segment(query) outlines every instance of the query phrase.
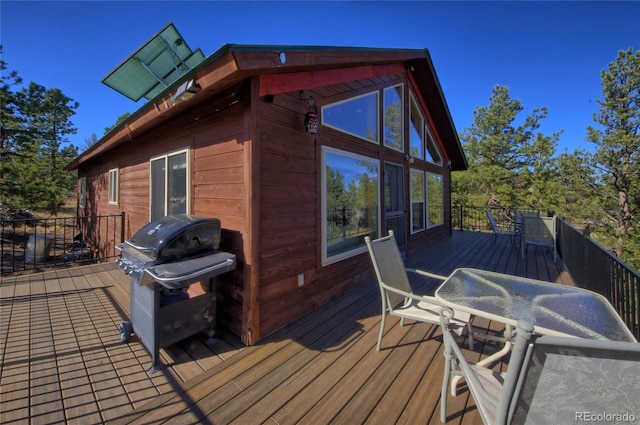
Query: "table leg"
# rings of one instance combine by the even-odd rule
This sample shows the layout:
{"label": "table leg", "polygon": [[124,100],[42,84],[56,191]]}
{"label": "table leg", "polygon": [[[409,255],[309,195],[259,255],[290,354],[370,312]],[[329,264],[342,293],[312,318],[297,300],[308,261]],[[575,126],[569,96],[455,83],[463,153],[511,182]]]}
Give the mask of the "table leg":
{"label": "table leg", "polygon": [[[513,327],[509,324],[505,324],[504,336],[505,343],[503,347],[497,352],[483,359],[476,363],[476,365],[481,366],[485,366],[492,363],[497,360],[502,358],[509,353],[511,349],[512,341]],[[458,382],[464,377],[459,375],[455,376],[451,379],[451,384],[450,391],[452,396],[457,396],[457,388]]]}

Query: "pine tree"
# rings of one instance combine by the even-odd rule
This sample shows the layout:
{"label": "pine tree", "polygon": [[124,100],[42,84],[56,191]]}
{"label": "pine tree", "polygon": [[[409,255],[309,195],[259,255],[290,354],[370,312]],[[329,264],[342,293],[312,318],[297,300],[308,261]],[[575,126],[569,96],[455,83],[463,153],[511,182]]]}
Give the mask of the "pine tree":
{"label": "pine tree", "polygon": [[[594,115],[594,120],[600,127],[588,127],[588,140],[596,145],[596,151],[593,158],[593,165],[597,171],[602,189],[598,194],[603,207],[603,214],[608,225],[606,235],[614,241],[606,244],[613,247],[614,253],[623,259],[640,256],[640,254],[632,254],[629,248],[640,246],[638,231],[638,215],[640,211],[640,51],[630,49],[619,52],[615,61],[609,64],[608,69],[601,72],[602,98],[598,100],[599,110]],[[640,265],[640,260],[635,266]]]}

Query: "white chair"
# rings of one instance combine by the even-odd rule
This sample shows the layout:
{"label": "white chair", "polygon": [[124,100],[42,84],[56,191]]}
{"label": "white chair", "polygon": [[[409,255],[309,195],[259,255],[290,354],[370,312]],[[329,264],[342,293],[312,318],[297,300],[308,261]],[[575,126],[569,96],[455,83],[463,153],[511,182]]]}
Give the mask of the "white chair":
{"label": "white chair", "polygon": [[[442,306],[434,297],[414,294],[406,271],[413,272],[423,276],[443,281],[447,277],[420,270],[406,268],[394,237],[393,231],[389,231],[389,235],[375,240],[365,237],[365,241],[375,270],[381,294],[382,306],[382,315],[379,336],[376,349],[380,350],[386,322],[386,315],[401,317],[401,325],[405,325],[403,320],[408,319],[436,324],[440,324],[440,311]],[[470,323],[471,317],[468,313],[456,312],[449,324],[460,335],[464,327],[468,328],[469,347],[473,349],[473,330]]]}
{"label": "white chair", "polygon": [[[534,423],[544,424],[592,422],[609,423],[631,423],[640,419],[640,344],[633,342],[583,339],[579,338],[542,336],[529,345],[507,418],[511,424]],[[608,415],[597,419],[595,415]]]}
{"label": "white chair", "polygon": [[[465,380],[484,424],[498,425],[519,424],[539,424],[595,422],[593,415],[610,415],[597,420],[601,423],[627,423],[637,420],[640,409],[640,343],[551,336],[532,337],[534,329],[528,321],[519,321],[516,331],[516,338],[505,374],[469,362],[455,341],[448,324],[451,311],[444,308],[441,313],[445,354],[445,367],[441,397],[441,421],[446,422],[447,389],[453,376],[462,376]],[[629,414],[635,417],[629,421]]]}
{"label": "white chair", "polygon": [[441,394],[441,422],[446,423],[447,397],[448,387],[456,381],[451,378],[461,375],[465,380],[484,424],[489,425],[506,423],[506,417],[515,391],[527,345],[532,336],[533,326],[527,321],[518,321],[514,346],[512,351],[507,373],[498,372],[486,367],[477,365],[467,360],[451,333],[450,320],[452,309],[445,308],[441,310],[445,365]]}
{"label": "white chair", "polygon": [[491,226],[492,230],[494,234],[494,239],[493,244],[495,245],[497,241],[498,236],[509,236],[512,246],[517,247],[519,242],[520,236],[519,232],[514,230],[515,231],[502,231],[498,226],[496,222],[495,218],[493,214],[490,210],[486,210],[486,213]]}

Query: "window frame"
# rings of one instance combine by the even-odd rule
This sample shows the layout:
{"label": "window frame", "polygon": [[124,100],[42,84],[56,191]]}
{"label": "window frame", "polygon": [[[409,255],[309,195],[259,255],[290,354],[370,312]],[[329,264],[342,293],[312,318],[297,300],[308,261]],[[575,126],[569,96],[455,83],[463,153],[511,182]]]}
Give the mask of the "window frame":
{"label": "window frame", "polygon": [[[427,229],[428,229],[440,226],[444,224],[444,177],[439,174],[431,172],[425,172],[425,180],[426,200],[426,225]],[[441,221],[435,223],[431,223],[431,208],[434,203],[430,202],[431,196],[429,189],[429,177],[435,177],[439,179],[440,183],[440,212]]]}
{"label": "window frame", "polygon": [[[425,141],[424,152],[425,156],[425,160],[430,163],[441,166],[443,165],[442,155],[431,130],[429,126],[425,124],[424,136]],[[434,159],[431,153],[432,150],[437,154],[438,158]],[[431,145],[432,149],[428,149]]]}
{"label": "window frame", "polygon": [[[416,168],[411,168],[409,177],[410,183],[410,194],[410,224],[411,228],[410,233],[415,234],[423,231],[427,228],[426,224],[428,220],[427,215],[426,200],[426,186],[425,184],[426,180],[424,171]],[[414,227],[414,205],[421,203],[422,205],[422,227]],[[414,180],[413,175],[420,175],[422,182],[421,199],[414,199]]]}
{"label": "window frame", "polygon": [[327,196],[327,154],[335,155],[366,162],[373,164],[377,167],[376,192],[376,215],[377,227],[373,238],[379,237],[381,230],[380,226],[382,213],[381,212],[381,195],[380,191],[381,179],[381,165],[379,159],[358,154],[340,149],[327,146],[322,146],[321,151],[321,258],[321,262],[322,266],[326,266],[360,254],[367,251],[366,245],[363,237],[361,242],[357,247],[331,255],[328,254],[328,243],[327,239],[328,235]]}
{"label": "window frame", "polygon": [[[383,146],[396,151],[401,152],[405,152],[405,138],[404,131],[405,127],[404,120],[404,110],[405,98],[404,83],[401,83],[381,88],[382,96],[382,109],[380,118],[382,121],[382,137],[381,137]],[[386,133],[387,127],[385,118],[386,104],[386,94],[387,90],[395,90],[400,87],[400,98],[401,102],[400,109],[400,119],[401,123],[400,130],[400,147],[399,149],[387,143],[386,138]]]}
{"label": "window frame", "polygon": [[114,168],[109,170],[109,176],[108,199],[108,203],[113,205],[117,205],[119,201],[119,168]]}
{"label": "window frame", "polygon": [[[344,99],[321,106],[321,121],[322,125],[340,132],[374,144],[380,145],[381,136],[380,133],[380,103],[381,89],[377,89],[359,95],[348,97]],[[367,138],[334,125],[326,122],[326,109],[343,104],[348,103],[357,99],[363,98],[371,95],[375,95],[375,133],[376,139],[374,140]]]}
{"label": "window frame", "polygon": [[[408,119],[409,133],[409,156],[422,160],[425,160],[425,135],[426,119],[421,107],[416,97],[411,90],[409,93],[409,115]],[[412,127],[420,138],[419,156],[415,156],[412,150],[413,145],[411,135],[413,134]],[[419,126],[414,125],[412,120],[414,112],[414,109],[421,121]]]}
{"label": "window frame", "polygon": [[87,178],[82,176],[79,180],[79,195],[78,204],[79,208],[86,208],[87,182]]}
{"label": "window frame", "polygon": [[149,212],[150,222],[162,217],[153,217],[153,162],[164,159],[164,216],[166,216],[169,211],[169,202],[170,198],[168,192],[169,185],[168,184],[169,174],[168,170],[169,158],[175,156],[185,154],[185,166],[186,170],[185,175],[185,213],[190,213],[191,209],[191,168],[189,148],[179,150],[170,152],[165,154],[150,158],[149,163]]}

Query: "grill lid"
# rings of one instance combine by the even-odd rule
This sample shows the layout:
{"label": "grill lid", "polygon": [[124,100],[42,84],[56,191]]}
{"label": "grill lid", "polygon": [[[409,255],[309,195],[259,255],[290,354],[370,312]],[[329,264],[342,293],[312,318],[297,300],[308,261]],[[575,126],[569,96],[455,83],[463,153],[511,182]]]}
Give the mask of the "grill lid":
{"label": "grill lid", "polygon": [[199,254],[203,252],[219,249],[220,240],[220,223],[219,219],[195,216],[184,214],[167,216],[147,224],[138,230],[130,240],[126,241],[127,245],[143,252],[154,259],[156,264],[177,260]]}

